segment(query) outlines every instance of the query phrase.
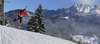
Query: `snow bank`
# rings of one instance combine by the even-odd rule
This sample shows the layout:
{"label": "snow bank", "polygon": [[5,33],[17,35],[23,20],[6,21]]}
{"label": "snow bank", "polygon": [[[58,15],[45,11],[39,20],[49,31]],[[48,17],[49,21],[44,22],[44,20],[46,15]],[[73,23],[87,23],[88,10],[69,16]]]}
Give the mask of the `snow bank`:
{"label": "snow bank", "polygon": [[59,38],[53,37],[50,36],[37,33],[25,31],[23,30],[19,30],[17,29],[4,26],[0,26],[0,44],[77,44],[67,40],[64,40]]}
{"label": "snow bank", "polygon": [[77,35],[73,36],[74,41],[78,42],[79,41],[82,43],[95,44],[100,44],[97,42],[99,42],[97,37],[94,35],[90,36],[84,35]]}

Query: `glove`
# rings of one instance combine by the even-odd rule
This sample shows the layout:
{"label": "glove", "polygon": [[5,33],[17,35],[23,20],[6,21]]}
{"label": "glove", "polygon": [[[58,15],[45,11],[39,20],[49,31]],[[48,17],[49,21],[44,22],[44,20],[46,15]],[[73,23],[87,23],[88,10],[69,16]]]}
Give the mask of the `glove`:
{"label": "glove", "polygon": [[26,16],[25,14],[24,16]]}

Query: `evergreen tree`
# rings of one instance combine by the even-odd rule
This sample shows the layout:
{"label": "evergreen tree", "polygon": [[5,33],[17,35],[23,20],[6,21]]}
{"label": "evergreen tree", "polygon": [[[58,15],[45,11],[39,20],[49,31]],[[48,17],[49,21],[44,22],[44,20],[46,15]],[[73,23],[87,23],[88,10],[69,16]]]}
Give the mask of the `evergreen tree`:
{"label": "evergreen tree", "polygon": [[45,32],[44,21],[42,13],[42,9],[43,10],[41,5],[39,5],[39,9],[38,7],[36,11],[35,10],[35,15],[33,16],[32,17],[28,23],[27,30],[30,31],[36,32],[44,34]]}
{"label": "evergreen tree", "polygon": [[0,25],[5,25],[5,20],[4,9],[4,0],[0,0]]}

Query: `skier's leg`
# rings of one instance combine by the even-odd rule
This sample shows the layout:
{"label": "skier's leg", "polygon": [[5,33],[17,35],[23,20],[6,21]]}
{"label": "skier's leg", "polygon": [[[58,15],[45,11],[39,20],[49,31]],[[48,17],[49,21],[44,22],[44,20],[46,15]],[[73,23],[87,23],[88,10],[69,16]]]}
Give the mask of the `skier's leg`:
{"label": "skier's leg", "polygon": [[18,18],[20,19],[20,23],[19,23],[18,27],[19,29],[22,23],[22,17]]}
{"label": "skier's leg", "polygon": [[8,26],[20,18],[18,16],[17,18],[10,22],[11,23],[6,24],[6,26]]}
{"label": "skier's leg", "polygon": [[17,18],[12,21],[9,23],[11,24],[19,19],[20,18]]}

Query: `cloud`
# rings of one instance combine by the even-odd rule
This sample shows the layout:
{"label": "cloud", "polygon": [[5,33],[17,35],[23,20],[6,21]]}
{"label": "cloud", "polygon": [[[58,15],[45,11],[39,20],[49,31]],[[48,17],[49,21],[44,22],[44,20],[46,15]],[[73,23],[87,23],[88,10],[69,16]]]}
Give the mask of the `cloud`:
{"label": "cloud", "polygon": [[76,1],[78,3],[82,4],[86,4],[93,5],[98,3],[98,0],[73,0]]}

